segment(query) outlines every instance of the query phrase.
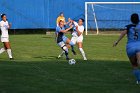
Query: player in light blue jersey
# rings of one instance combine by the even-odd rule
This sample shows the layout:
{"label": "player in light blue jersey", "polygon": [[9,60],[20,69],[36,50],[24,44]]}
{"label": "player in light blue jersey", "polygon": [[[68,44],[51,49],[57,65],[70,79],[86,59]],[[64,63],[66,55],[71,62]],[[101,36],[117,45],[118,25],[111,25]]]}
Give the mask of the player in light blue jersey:
{"label": "player in light blue jersey", "polygon": [[135,13],[131,15],[131,20],[132,24],[130,24],[126,26],[125,25],[125,30],[123,31],[118,39],[114,44],[113,46],[116,46],[123,37],[127,34],[127,40],[126,51],[130,61],[133,67],[133,73],[135,76],[137,80],[137,84],[140,84],[140,70],[138,66],[140,65],[140,29],[139,18],[138,14]]}
{"label": "player in light blue jersey", "polygon": [[65,53],[67,61],[68,59],[69,61],[68,53],[68,49],[66,45],[67,42],[70,46],[71,45],[73,51],[74,51],[74,47],[73,49],[74,45],[64,34],[72,28],[72,26],[71,26],[67,29],[64,28],[64,22],[62,21],[60,21],[58,26],[56,28],[56,33],[55,31],[56,37],[56,41],[58,45],[62,48]]}

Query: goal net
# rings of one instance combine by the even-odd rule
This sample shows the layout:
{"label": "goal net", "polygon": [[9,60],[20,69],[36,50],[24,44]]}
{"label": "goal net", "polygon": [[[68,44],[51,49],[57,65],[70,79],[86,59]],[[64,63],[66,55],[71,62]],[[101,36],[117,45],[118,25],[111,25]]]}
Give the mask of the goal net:
{"label": "goal net", "polygon": [[125,25],[130,24],[128,23],[132,23],[130,21],[130,17],[132,13],[138,13],[140,16],[140,2],[85,2],[85,27],[86,35],[89,34],[93,34],[93,33],[97,34],[107,31],[119,31],[123,29]]}

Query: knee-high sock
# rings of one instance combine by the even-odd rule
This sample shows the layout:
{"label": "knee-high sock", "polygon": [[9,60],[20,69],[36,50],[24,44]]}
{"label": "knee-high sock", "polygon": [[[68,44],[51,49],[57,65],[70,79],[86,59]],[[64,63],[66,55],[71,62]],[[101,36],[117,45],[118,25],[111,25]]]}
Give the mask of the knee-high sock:
{"label": "knee-high sock", "polygon": [[0,54],[2,54],[5,50],[6,52],[5,48],[1,48],[0,50]]}
{"label": "knee-high sock", "polygon": [[139,69],[135,69],[134,68],[133,73],[138,81],[140,81],[140,70]]}
{"label": "knee-high sock", "polygon": [[74,43],[71,41],[70,43],[72,50],[73,52],[74,50]]}
{"label": "knee-high sock", "polygon": [[7,51],[9,58],[13,58],[12,55],[11,49],[7,49]]}
{"label": "knee-high sock", "polygon": [[65,51],[66,58],[68,58],[68,48],[65,46],[61,48]]}
{"label": "knee-high sock", "polygon": [[62,56],[64,56],[62,55],[66,52],[65,51],[61,51],[63,52],[59,55]]}
{"label": "knee-high sock", "polygon": [[80,51],[85,61],[86,60],[88,59],[86,58],[84,50],[81,48],[79,48]]}

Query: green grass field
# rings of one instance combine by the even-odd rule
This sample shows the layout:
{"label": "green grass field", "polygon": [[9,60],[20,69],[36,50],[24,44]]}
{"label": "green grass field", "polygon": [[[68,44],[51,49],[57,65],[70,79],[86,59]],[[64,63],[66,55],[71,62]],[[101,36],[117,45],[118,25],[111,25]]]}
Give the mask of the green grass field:
{"label": "green grass field", "polygon": [[[113,42],[117,39],[118,35],[98,35],[100,36],[93,35],[85,36],[84,43],[84,49],[87,55],[88,61],[83,61],[81,55],[76,47],[77,54],[78,55],[74,56],[72,54],[70,50],[70,57],[75,59],[77,61],[76,65],[69,65],[65,58],[57,59],[56,58],[61,51],[54,41],[54,37],[50,35],[11,35],[10,39],[14,57],[16,59],[13,61],[9,61],[6,53],[0,54],[0,93],[140,93],[140,86],[135,84],[135,79],[132,74],[132,69],[125,52],[125,46],[126,38],[122,40],[118,46],[114,48],[112,46]],[[2,43],[0,46],[2,47]]]}

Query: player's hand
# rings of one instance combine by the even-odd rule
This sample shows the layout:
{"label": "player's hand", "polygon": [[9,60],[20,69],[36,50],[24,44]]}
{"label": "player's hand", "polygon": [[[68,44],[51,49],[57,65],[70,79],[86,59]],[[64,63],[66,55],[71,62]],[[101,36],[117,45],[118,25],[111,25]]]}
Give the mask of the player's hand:
{"label": "player's hand", "polygon": [[119,41],[115,41],[113,45],[113,47],[117,46],[118,42]]}
{"label": "player's hand", "polygon": [[73,24],[72,26],[71,24],[70,29],[73,28]]}
{"label": "player's hand", "polygon": [[13,24],[9,23],[9,28],[7,29],[10,29],[12,25]]}
{"label": "player's hand", "polygon": [[71,22],[71,20],[72,19],[68,18],[68,22]]}

